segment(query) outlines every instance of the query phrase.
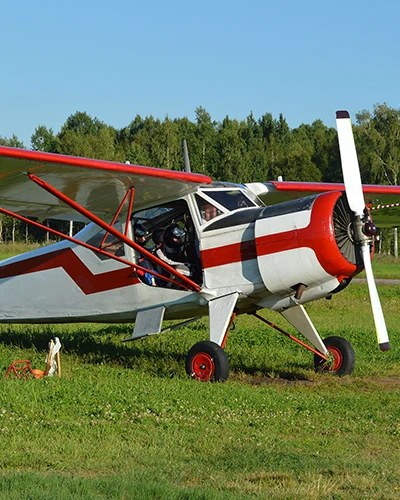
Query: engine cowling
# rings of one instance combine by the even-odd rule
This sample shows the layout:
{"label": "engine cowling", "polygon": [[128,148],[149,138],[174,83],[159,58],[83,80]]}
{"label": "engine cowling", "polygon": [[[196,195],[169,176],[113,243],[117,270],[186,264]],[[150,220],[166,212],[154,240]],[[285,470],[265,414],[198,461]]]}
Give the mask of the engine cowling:
{"label": "engine cowling", "polygon": [[353,214],[349,208],[345,194],[341,192],[330,192],[295,200],[265,208],[260,214],[255,225],[255,235],[257,259],[260,273],[267,289],[274,293],[285,293],[295,289],[301,284],[310,287],[320,285],[335,276],[340,281],[345,277],[350,277],[357,273],[362,266],[362,259],[358,245],[354,241],[352,230]]}

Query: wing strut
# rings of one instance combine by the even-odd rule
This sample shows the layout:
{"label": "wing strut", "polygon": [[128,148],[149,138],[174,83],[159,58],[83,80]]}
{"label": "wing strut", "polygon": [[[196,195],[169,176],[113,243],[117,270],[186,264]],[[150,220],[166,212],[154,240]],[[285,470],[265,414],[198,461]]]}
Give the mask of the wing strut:
{"label": "wing strut", "polygon": [[[132,188],[129,188],[120,204],[120,205],[113,218],[110,225],[113,227],[125,203],[128,196],[129,196],[129,206],[127,216],[125,231],[125,236],[127,236],[128,224],[130,220],[134,195],[134,187],[130,187]],[[99,246],[101,248],[102,248],[107,238],[109,233],[107,232],[106,232]]]}
{"label": "wing strut", "polygon": [[[187,289],[187,286],[160,274],[153,270],[145,268],[132,262],[108,252],[102,248],[96,247],[73,237],[71,237],[54,229],[15,213],[0,207],[0,213],[10,216],[32,225],[62,238],[89,249],[96,253],[104,255],[108,257],[131,267],[134,269],[149,273],[165,281],[173,283],[182,288]],[[0,270],[0,275],[2,274]]]}
{"label": "wing strut", "polygon": [[156,265],[158,265],[168,273],[170,273],[180,281],[185,284],[187,288],[196,292],[201,291],[201,287],[196,283],[180,273],[175,269],[167,264],[147,250],[136,243],[125,235],[121,233],[112,226],[108,224],[92,213],[35,175],[30,173],[27,173],[29,178],[38,185],[80,213],[106,231],[107,231],[133,249],[143,255]]}
{"label": "wing strut", "polygon": [[324,354],[308,345],[287,332],[282,329],[273,323],[264,318],[258,314],[256,313],[250,313],[255,317],[286,336],[300,345],[304,347],[315,354],[319,356],[326,361],[328,360],[328,357]]}

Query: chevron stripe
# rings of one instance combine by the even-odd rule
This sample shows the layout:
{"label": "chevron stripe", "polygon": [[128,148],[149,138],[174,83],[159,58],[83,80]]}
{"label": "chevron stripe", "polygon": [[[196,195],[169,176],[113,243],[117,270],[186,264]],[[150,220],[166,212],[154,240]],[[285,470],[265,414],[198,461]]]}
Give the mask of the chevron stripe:
{"label": "chevron stripe", "polygon": [[93,274],[83,262],[79,258],[72,249],[67,248],[5,265],[0,267],[0,279],[4,279],[22,275],[45,271],[51,269],[62,268],[70,277],[82,291],[86,295],[107,291],[133,285],[139,283],[139,280],[132,268],[127,266],[123,268],[99,274]]}

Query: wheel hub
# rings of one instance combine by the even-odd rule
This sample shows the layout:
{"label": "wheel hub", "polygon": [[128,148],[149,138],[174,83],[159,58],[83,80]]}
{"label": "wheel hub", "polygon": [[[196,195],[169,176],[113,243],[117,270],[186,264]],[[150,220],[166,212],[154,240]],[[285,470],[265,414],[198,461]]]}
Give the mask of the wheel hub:
{"label": "wheel hub", "polygon": [[328,346],[328,350],[332,358],[332,364],[330,368],[330,371],[335,371],[339,370],[342,365],[343,359],[342,354],[339,349],[333,346]]}
{"label": "wheel hub", "polygon": [[194,377],[198,379],[203,381],[210,380],[213,376],[215,371],[215,367],[213,359],[209,354],[202,352],[204,353],[199,353],[194,356],[192,362],[192,372]]}

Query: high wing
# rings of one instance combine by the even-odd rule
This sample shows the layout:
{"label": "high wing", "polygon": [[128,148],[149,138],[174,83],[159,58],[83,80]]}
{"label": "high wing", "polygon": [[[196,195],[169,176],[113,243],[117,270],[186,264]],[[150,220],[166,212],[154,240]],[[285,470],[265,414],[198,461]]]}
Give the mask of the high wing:
{"label": "high wing", "polygon": [[0,206],[15,213],[29,217],[38,217],[87,222],[87,219],[30,180],[27,174],[33,174],[76,202],[103,220],[110,220],[118,209],[128,189],[134,187],[134,199],[135,207],[143,206],[151,202],[173,197],[179,197],[195,189],[198,184],[211,184],[211,178],[205,175],[175,171],[62,155],[25,150],[0,146]]}
{"label": "high wing", "polygon": [[[345,191],[345,186],[341,183],[326,183],[274,181],[263,183],[254,183],[246,184],[249,188],[259,196],[266,205],[270,205],[319,193],[334,191]],[[400,186],[386,185],[365,185],[362,186],[365,204],[370,207],[372,217],[375,224],[380,227],[394,227],[400,225]]]}

